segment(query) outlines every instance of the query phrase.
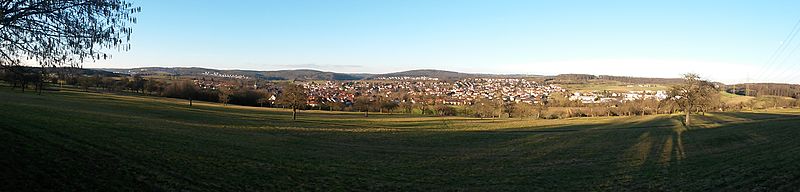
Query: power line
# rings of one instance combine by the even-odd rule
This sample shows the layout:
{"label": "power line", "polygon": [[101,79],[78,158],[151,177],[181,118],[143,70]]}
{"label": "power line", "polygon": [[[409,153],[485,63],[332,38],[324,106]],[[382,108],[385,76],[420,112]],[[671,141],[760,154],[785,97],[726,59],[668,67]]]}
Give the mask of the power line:
{"label": "power line", "polygon": [[[792,76],[788,79],[786,79],[790,81],[797,80],[799,77],[800,79],[800,73],[799,73],[795,71],[792,71],[799,74],[790,75]],[[800,84],[800,80],[799,82],[788,82],[786,83],[795,84]]]}
{"label": "power line", "polygon": [[766,73],[773,73],[770,71],[775,60],[780,57],[792,41],[797,34],[800,29],[800,17],[795,24],[790,32],[780,45],[773,53],[768,59],[765,64],[765,68],[763,68],[757,77],[760,79],[766,75]]}
{"label": "power line", "polygon": [[[788,55],[781,60],[782,61],[778,63],[779,69],[779,74],[773,77],[784,77],[788,71],[791,71],[792,67],[788,67],[792,65],[784,65],[791,57],[792,59],[794,55],[799,49],[800,51],[800,43],[798,43],[788,54]],[[790,73],[787,77],[791,77],[787,79],[785,80],[794,80],[797,76]]]}
{"label": "power line", "polygon": [[776,60],[781,57],[786,49],[790,45],[797,33],[800,22],[800,19],[798,19],[788,36],[783,40],[779,46],[768,59],[765,65],[765,68],[762,68],[762,72],[758,74],[757,79],[764,77],[764,75],[768,73],[772,73],[771,69]]}

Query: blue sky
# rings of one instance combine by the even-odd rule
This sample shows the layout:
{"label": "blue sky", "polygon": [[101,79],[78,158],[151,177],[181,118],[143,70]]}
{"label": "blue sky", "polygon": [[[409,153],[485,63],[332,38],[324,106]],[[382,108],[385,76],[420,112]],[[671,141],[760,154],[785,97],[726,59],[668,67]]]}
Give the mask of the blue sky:
{"label": "blue sky", "polygon": [[[382,73],[414,69],[438,69],[482,73],[539,74],[579,73],[663,77],[675,77],[684,72],[696,72],[709,79],[728,83],[765,81],[800,83],[800,54],[792,51],[800,42],[800,37],[791,42],[784,42],[800,17],[800,1],[549,1],[385,0],[333,1],[329,0],[225,1],[142,0],[133,2],[143,8],[133,32],[132,50],[125,52],[113,52],[114,59],[83,64],[87,67],[135,67],[154,66],[268,70],[308,68],[330,71]],[[783,43],[788,47],[774,63],[768,60]]]}

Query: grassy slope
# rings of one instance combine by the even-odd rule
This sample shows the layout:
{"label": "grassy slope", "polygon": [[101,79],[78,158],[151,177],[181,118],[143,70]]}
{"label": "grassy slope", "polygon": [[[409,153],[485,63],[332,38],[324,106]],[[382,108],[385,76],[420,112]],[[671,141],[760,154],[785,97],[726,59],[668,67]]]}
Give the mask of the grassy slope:
{"label": "grassy slope", "polygon": [[736,104],[748,102],[756,97],[738,95],[722,91],[721,93],[720,91],[721,100],[726,103],[729,104],[735,105]]}
{"label": "grassy slope", "polygon": [[[572,91],[590,92],[595,91],[610,91],[617,92],[640,91],[644,91],[648,90],[650,91],[669,90],[669,85],[649,84],[645,85],[656,85],[653,87],[639,87],[638,84],[628,84],[616,81],[604,80],[591,80],[587,83],[573,84],[561,84],[562,87]],[[633,85],[629,88],[628,85]]]}
{"label": "grassy slope", "polygon": [[703,190],[720,188],[726,190],[800,190],[800,148],[797,111],[782,111],[778,113],[720,113],[698,118],[704,124],[687,130],[679,125],[679,116],[660,116],[555,120],[502,120],[376,115],[364,118],[358,113],[324,112],[301,112],[301,122],[287,121],[289,113],[283,110],[228,106],[200,102],[190,109],[180,100],[71,92],[49,93],[41,96],[11,92],[4,88],[0,92],[0,157],[0,191],[17,189],[36,190],[164,190],[223,191],[383,189],[420,190],[622,190]]}

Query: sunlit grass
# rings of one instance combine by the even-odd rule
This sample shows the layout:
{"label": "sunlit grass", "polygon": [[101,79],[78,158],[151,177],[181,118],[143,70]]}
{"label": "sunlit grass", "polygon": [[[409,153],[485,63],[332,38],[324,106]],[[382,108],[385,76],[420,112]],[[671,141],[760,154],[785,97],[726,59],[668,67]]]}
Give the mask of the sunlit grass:
{"label": "sunlit grass", "polygon": [[800,110],[792,109],[739,113],[712,113],[691,117],[696,124],[688,127],[682,125],[682,115],[577,118],[554,120],[519,119],[487,119],[460,117],[434,117],[400,114],[372,114],[366,118],[359,112],[301,111],[298,121],[291,121],[289,110],[238,106],[199,102],[190,108],[185,100],[155,97],[90,93],[76,91],[48,92],[41,96],[2,89],[0,95],[0,146],[0,159],[1,191],[9,191],[23,185],[26,190],[60,189],[69,190],[194,191],[335,190],[424,190],[533,191],[540,190],[569,191],[670,190],[674,191],[719,190],[796,190],[800,179],[800,144],[797,140]]}

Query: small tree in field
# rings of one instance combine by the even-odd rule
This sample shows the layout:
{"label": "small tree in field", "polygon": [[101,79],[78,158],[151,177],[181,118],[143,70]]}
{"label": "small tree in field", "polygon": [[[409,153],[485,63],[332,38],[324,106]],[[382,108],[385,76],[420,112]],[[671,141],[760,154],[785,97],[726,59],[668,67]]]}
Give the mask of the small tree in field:
{"label": "small tree in field", "polygon": [[379,104],[381,105],[380,108],[383,109],[384,109],[390,113],[394,111],[395,109],[399,107],[399,104],[397,102],[391,101],[384,101]]}
{"label": "small tree in field", "polygon": [[200,96],[200,91],[198,87],[194,85],[195,84],[191,81],[185,80],[187,81],[182,81],[174,83],[172,88],[173,93],[177,94],[177,97],[186,99],[190,102],[189,103],[190,108],[193,104],[193,100]]}
{"label": "small tree in field", "polygon": [[277,102],[282,105],[292,108],[292,120],[296,120],[297,109],[306,105],[308,97],[306,89],[303,86],[294,84],[285,84],[283,88],[281,95],[277,98]]}
{"label": "small tree in field", "polygon": [[413,103],[409,102],[403,102],[399,104],[399,106],[403,111],[405,113],[412,113],[414,107]]}
{"label": "small tree in field", "polygon": [[368,117],[369,113],[369,109],[370,110],[374,107],[374,103],[375,101],[369,96],[365,95],[361,95],[361,96],[355,98],[355,100],[353,104],[353,107],[359,111],[365,112],[364,113],[364,117]]}
{"label": "small tree in field", "polygon": [[232,89],[225,87],[220,87],[218,95],[219,102],[223,104],[223,105],[227,105],[227,104],[230,100],[230,96],[232,95],[233,91]]}
{"label": "small tree in field", "polygon": [[[179,81],[175,82],[168,86],[164,90],[163,95],[167,97],[186,99],[189,101],[189,106],[192,107],[192,101],[200,96],[200,91],[198,87],[194,85],[193,81],[184,80],[186,81]],[[115,90],[121,90],[121,88],[115,88]],[[117,87],[116,82],[114,86]]]}
{"label": "small tree in field", "polygon": [[538,119],[540,119],[542,115],[542,113],[546,111],[548,107],[547,106],[546,104],[540,103],[536,103],[538,104],[533,104],[534,110],[536,114],[535,113],[535,118]]}
{"label": "small tree in field", "polygon": [[713,101],[714,97],[718,96],[718,91],[713,83],[703,80],[696,74],[690,73],[683,75],[684,82],[680,84],[673,86],[670,92],[670,98],[684,111],[685,115],[684,123],[688,126],[690,123],[690,113],[706,108]]}
{"label": "small tree in field", "polygon": [[525,103],[516,103],[512,104],[514,105],[512,113],[513,113],[513,117],[520,117],[518,118],[529,117],[533,116],[536,114],[536,110],[534,105],[529,104]]}
{"label": "small tree in field", "polygon": [[484,98],[480,98],[477,102],[470,106],[471,110],[474,111],[475,115],[482,118],[487,117],[494,118],[492,117],[498,116],[499,118],[501,111],[502,113],[502,104],[498,101],[496,101]]}

